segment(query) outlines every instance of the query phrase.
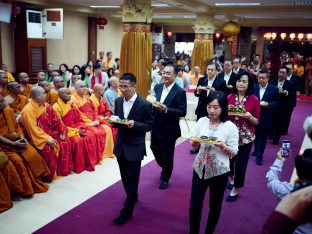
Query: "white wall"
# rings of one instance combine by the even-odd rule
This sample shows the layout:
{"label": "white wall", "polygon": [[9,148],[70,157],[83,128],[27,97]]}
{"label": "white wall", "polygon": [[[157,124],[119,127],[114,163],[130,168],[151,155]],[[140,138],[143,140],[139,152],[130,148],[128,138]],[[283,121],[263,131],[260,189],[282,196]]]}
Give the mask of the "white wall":
{"label": "white wall", "polygon": [[104,50],[105,54],[110,50],[113,54],[113,59],[118,58],[116,57],[120,58],[120,53],[121,43],[122,33],[123,23],[121,22],[116,22],[108,19],[108,23],[105,27],[104,30],[98,29],[97,34],[97,59],[99,56],[99,52]]}
{"label": "white wall", "polygon": [[15,72],[15,61],[14,46],[13,33],[11,24],[5,23],[0,23],[1,31],[1,37],[2,53],[2,57],[3,63],[7,65],[10,72]]}
{"label": "white wall", "polygon": [[80,66],[86,63],[88,58],[88,20],[87,16],[76,15],[64,12],[64,40],[50,39],[47,40],[47,63],[51,62],[55,64],[56,69],[61,63],[65,63],[71,68],[76,64],[80,65]]}

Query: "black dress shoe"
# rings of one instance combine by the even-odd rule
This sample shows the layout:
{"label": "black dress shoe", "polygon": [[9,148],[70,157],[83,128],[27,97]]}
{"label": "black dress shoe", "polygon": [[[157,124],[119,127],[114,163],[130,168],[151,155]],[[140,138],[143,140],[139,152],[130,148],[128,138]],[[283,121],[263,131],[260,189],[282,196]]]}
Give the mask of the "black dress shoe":
{"label": "black dress shoe", "polygon": [[133,217],[131,215],[121,214],[121,215],[114,219],[113,222],[117,225],[121,225],[125,223],[130,219]]}
{"label": "black dress shoe", "polygon": [[260,159],[256,159],[256,163],[258,166],[262,166],[263,164],[262,160]]}
{"label": "black dress shoe", "polygon": [[159,189],[167,189],[168,187],[168,183],[163,181],[162,181],[159,186]]}
{"label": "black dress shoe", "polygon": [[280,142],[276,141],[273,140],[272,144],[274,145],[278,145],[279,143]]}
{"label": "black dress shoe", "polygon": [[255,156],[257,155],[256,152],[254,152],[250,155]]}
{"label": "black dress shoe", "polygon": [[199,148],[197,149],[191,149],[190,152],[191,154],[195,154],[199,153]]}

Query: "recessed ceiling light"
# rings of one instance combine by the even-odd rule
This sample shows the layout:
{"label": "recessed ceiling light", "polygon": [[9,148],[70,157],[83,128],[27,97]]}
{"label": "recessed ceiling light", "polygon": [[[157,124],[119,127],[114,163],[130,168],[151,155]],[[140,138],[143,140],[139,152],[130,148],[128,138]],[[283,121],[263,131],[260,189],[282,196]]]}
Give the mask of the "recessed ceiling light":
{"label": "recessed ceiling light", "polygon": [[97,5],[92,5],[89,7],[94,8],[120,8],[120,6],[114,5],[104,5],[106,6],[102,5],[103,6]]}
{"label": "recessed ceiling light", "polygon": [[244,3],[238,2],[236,3],[230,2],[226,3],[215,3],[216,6],[259,6],[263,4],[261,3]]}
{"label": "recessed ceiling light", "polygon": [[167,7],[170,5],[166,4],[153,4],[150,6],[155,7]]}

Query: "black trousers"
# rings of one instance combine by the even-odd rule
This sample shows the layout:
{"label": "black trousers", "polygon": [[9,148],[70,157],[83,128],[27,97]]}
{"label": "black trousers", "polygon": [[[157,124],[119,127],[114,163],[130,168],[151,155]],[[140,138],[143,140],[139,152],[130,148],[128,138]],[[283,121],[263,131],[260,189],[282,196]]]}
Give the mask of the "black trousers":
{"label": "black trousers", "polygon": [[141,166],[141,160],[137,161],[128,161],[125,156],[123,152],[122,155],[118,157],[117,158],[118,163],[122,180],[123,186],[127,196],[127,198],[122,211],[124,213],[127,215],[131,216],[133,212],[135,203],[138,195],[138,187],[140,174]]}
{"label": "black trousers", "polygon": [[152,137],[151,142],[151,149],[155,157],[156,161],[158,164],[162,169],[160,180],[168,183],[172,173],[173,169],[174,154],[175,144],[176,140],[162,141],[160,141]]}
{"label": "black trousers", "polygon": [[218,222],[221,213],[221,209],[224,196],[224,191],[225,191],[228,178],[228,174],[226,173],[219,176],[214,177],[204,180],[205,179],[200,179],[195,171],[193,171],[192,188],[191,195],[189,216],[190,230],[190,234],[198,234],[200,229],[201,212],[202,212],[203,203],[207,189],[209,186],[210,198],[209,203],[210,209],[208,217],[207,224],[205,231],[206,234],[213,233]]}
{"label": "black trousers", "polygon": [[250,153],[252,148],[253,142],[237,147],[239,148],[239,150],[237,154],[234,158],[230,159],[230,168],[231,170],[229,174],[231,177],[234,175],[234,186],[235,188],[239,188],[244,187],[245,176],[249,158]]}
{"label": "black trousers", "polygon": [[286,125],[287,127],[287,120],[289,117],[287,116],[291,116],[291,113],[288,112],[291,110],[289,110],[285,107],[281,108],[278,109],[278,110],[274,112],[273,117],[273,122],[271,126],[270,132],[272,135],[273,139],[273,143],[278,144],[281,136],[283,132],[283,128],[284,130]]}
{"label": "black trousers", "polygon": [[284,125],[282,127],[282,131],[281,129],[282,134],[288,134],[288,130],[290,125],[291,118],[294,108],[295,107],[291,107],[286,113]]}
{"label": "black trousers", "polygon": [[264,126],[264,124],[258,124],[256,127],[256,138],[254,142],[254,151],[258,160],[262,160],[266,145],[269,132],[270,126]]}

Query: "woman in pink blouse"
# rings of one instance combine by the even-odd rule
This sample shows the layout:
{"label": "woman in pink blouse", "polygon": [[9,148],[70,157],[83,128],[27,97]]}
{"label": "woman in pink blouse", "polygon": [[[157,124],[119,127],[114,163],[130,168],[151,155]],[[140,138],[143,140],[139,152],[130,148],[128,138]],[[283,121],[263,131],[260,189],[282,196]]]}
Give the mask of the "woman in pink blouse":
{"label": "woman in pink blouse", "polygon": [[254,82],[252,77],[247,72],[239,73],[237,78],[235,91],[234,94],[230,94],[228,97],[228,104],[237,107],[245,108],[247,112],[243,115],[239,116],[232,115],[229,119],[236,125],[239,130],[239,150],[235,158],[230,160],[231,171],[229,174],[229,182],[227,187],[231,189],[231,193],[226,199],[227,202],[235,202],[238,196],[238,189],[244,187],[244,183],[246,171],[250,153],[252,148],[253,142],[255,139],[255,125],[257,125],[259,121],[260,115],[260,102],[258,98],[252,94],[253,90]]}
{"label": "woman in pink blouse", "polygon": [[193,170],[192,188],[189,214],[190,228],[190,233],[192,234],[199,233],[202,207],[206,191],[209,185],[210,193],[210,209],[205,234],[213,233],[218,222],[221,211],[221,207],[228,178],[228,173],[230,170],[230,164],[229,159],[234,156],[235,156],[238,150],[238,128],[230,121],[228,121],[228,109],[227,111],[228,102],[226,96],[223,92],[215,91],[206,98],[205,103],[209,117],[203,117],[199,119],[192,134],[195,137],[214,137],[218,140],[213,144],[207,144],[191,141],[191,144],[194,149],[200,149],[193,165],[194,172]]}

